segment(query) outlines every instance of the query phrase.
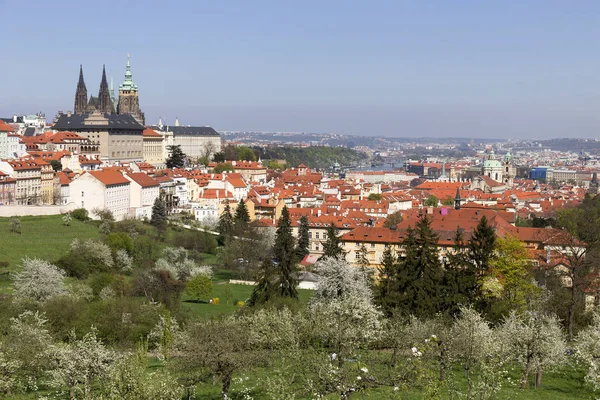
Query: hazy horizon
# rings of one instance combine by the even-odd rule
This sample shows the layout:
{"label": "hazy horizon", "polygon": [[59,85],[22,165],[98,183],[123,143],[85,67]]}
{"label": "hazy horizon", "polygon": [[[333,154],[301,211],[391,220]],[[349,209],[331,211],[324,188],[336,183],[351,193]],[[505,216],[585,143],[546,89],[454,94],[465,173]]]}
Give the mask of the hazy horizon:
{"label": "hazy horizon", "polygon": [[594,51],[600,32],[600,2],[529,1],[517,2],[466,0],[460,3],[440,1],[304,2],[300,5],[266,1],[221,3],[199,1],[157,2],[105,2],[89,5],[69,0],[58,4],[33,1],[25,11],[19,1],[0,1],[5,31],[12,33],[3,50],[6,57],[0,69],[4,78],[0,109],[0,117],[44,111],[49,122],[59,110],[72,110],[80,63],[83,67],[88,94],[97,94],[103,63],[114,78],[116,93],[123,77],[127,53],[131,54],[133,78],[140,88],[140,103],[148,124],[157,124],[159,117],[171,125],[177,116],[182,125],[209,125],[220,131],[323,132],[366,136],[507,138],[600,137],[600,56]]}

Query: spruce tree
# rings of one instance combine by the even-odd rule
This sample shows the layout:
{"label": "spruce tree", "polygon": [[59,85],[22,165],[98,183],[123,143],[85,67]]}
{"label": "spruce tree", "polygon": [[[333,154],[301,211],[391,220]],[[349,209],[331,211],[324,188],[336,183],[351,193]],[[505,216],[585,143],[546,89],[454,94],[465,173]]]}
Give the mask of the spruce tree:
{"label": "spruce tree", "polygon": [[286,297],[298,299],[297,287],[297,259],[294,238],[292,235],[290,218],[288,208],[284,207],[280,218],[278,224],[273,252],[276,259],[275,261],[268,259],[263,262],[257,284],[253,292],[248,304],[252,306],[264,303],[276,297]]}
{"label": "spruce tree", "polygon": [[250,218],[247,207],[244,201],[240,200],[236,211],[234,221],[235,229],[238,234],[242,234],[246,232],[250,221]]}
{"label": "spruce tree", "polygon": [[169,155],[166,161],[167,168],[182,168],[185,163],[185,158],[186,156],[181,149],[181,145],[172,145],[167,147],[169,151]]}
{"label": "spruce tree", "polygon": [[323,248],[324,254],[319,258],[331,257],[337,259],[343,259],[345,256],[345,252],[341,246],[341,242],[338,236],[338,229],[336,228],[334,223],[331,223],[326,232],[327,236],[325,243],[323,243]]}
{"label": "spruce tree", "polygon": [[444,273],[444,277],[442,285],[442,309],[451,315],[455,315],[459,312],[460,306],[473,306],[479,297],[480,293],[480,288],[474,263],[469,260],[461,228],[458,227],[454,237],[454,243],[452,251],[448,256],[448,261]]}
{"label": "spruce tree", "polygon": [[405,312],[421,316],[433,316],[439,311],[441,304],[441,286],[443,275],[443,270],[439,258],[437,243],[439,237],[431,230],[431,221],[425,215],[416,225],[414,229],[409,228],[404,244],[406,256],[398,270],[399,302],[398,306]]}
{"label": "spruce tree", "polygon": [[156,227],[160,234],[162,232],[166,229],[167,219],[167,214],[166,205],[163,199],[160,196],[155,199],[152,209],[151,224]]}
{"label": "spruce tree", "polygon": [[288,209],[284,206],[281,217],[278,222],[274,247],[273,251],[278,263],[277,268],[279,286],[278,284],[279,295],[282,297],[289,297],[297,299],[298,295],[296,288],[297,282],[297,258],[295,250],[295,241],[292,234],[290,217]]}
{"label": "spruce tree", "polygon": [[397,307],[399,290],[397,283],[398,271],[399,266],[397,258],[390,246],[385,248],[380,261],[381,265],[378,269],[379,273],[379,280],[375,292],[375,300],[381,307],[383,312],[388,316],[392,316],[395,308]]}
{"label": "spruce tree", "polygon": [[489,270],[489,264],[493,254],[495,242],[495,232],[494,227],[490,226],[486,217],[482,216],[474,232],[468,242],[468,247],[471,259],[477,269],[478,278],[482,276]]}
{"label": "spruce tree", "polygon": [[233,233],[234,225],[233,217],[231,213],[231,209],[229,203],[227,203],[222,214],[219,219],[219,223],[218,228],[219,233],[224,236],[228,236]]}
{"label": "spruce tree", "polygon": [[300,223],[298,237],[298,242],[296,250],[297,255],[299,260],[302,260],[309,252],[309,228],[308,217],[302,216],[300,219]]}

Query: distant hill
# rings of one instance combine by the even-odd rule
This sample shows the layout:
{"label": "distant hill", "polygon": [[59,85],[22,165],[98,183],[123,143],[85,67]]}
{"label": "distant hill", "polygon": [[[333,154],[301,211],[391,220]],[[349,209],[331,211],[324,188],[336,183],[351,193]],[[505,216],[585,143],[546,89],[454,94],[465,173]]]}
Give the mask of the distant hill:
{"label": "distant hill", "polygon": [[293,147],[273,147],[263,148],[257,147],[252,149],[263,159],[286,159],[288,167],[295,167],[303,163],[310,168],[317,168],[324,169],[332,166],[336,162],[343,166],[354,166],[369,159],[368,154],[344,147],[328,147],[312,146],[303,148]]}

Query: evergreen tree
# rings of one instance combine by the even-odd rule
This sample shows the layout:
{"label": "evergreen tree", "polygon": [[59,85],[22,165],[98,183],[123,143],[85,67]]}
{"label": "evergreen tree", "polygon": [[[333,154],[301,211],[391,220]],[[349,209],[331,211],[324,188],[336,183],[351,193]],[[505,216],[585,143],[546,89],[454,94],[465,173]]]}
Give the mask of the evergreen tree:
{"label": "evergreen tree", "polygon": [[166,228],[167,220],[167,212],[165,202],[160,196],[155,199],[152,209],[151,224],[157,228],[159,232],[163,232]]}
{"label": "evergreen tree", "polygon": [[338,236],[338,230],[332,222],[331,224],[327,229],[327,239],[323,244],[323,248],[324,254],[319,258],[331,257],[337,259],[343,259],[345,255],[345,252],[341,246],[340,240]]}
{"label": "evergreen tree", "polygon": [[248,227],[250,220],[250,218],[247,207],[244,201],[240,199],[235,215],[235,219],[234,223],[237,233],[241,234],[245,233]]}
{"label": "evergreen tree", "polygon": [[278,262],[277,268],[279,285],[278,286],[280,296],[285,297],[298,298],[296,287],[297,283],[297,258],[295,250],[295,241],[292,234],[290,217],[288,209],[284,206],[278,225],[273,252]]}
{"label": "evergreen tree", "polygon": [[186,156],[181,149],[181,145],[172,145],[167,147],[169,151],[169,156],[166,161],[167,168],[182,168],[185,163],[185,158]]}
{"label": "evergreen tree", "polygon": [[302,260],[309,252],[309,226],[308,219],[305,215],[300,218],[300,223],[298,237],[298,243],[296,251],[299,260]]}
{"label": "evergreen tree", "polygon": [[288,208],[284,207],[280,218],[278,224],[273,252],[276,260],[265,260],[262,265],[259,279],[257,284],[249,301],[249,305],[255,305],[264,303],[275,297],[288,297],[298,299],[297,287],[297,259],[294,238],[292,235],[290,218]]}
{"label": "evergreen tree", "polygon": [[227,203],[224,209],[224,211],[221,215],[219,219],[218,231],[221,235],[226,236],[230,235],[233,231],[234,225],[233,217],[231,213],[231,209],[229,203]]}
{"label": "evergreen tree", "polygon": [[375,291],[376,301],[381,306],[382,310],[386,315],[391,316],[398,303],[398,298],[399,292],[397,283],[399,263],[396,256],[389,245],[384,251],[380,262],[381,266],[378,268],[379,272],[379,280]]}
{"label": "evergreen tree", "polygon": [[470,261],[466,251],[461,228],[457,228],[454,239],[453,251],[448,256],[448,261],[445,267],[444,277],[442,285],[442,309],[449,314],[454,315],[459,312],[461,306],[473,306],[477,300],[481,298],[480,293],[480,284],[478,280],[475,265],[474,263]]}
{"label": "evergreen tree", "polygon": [[439,258],[437,245],[438,237],[431,229],[431,221],[425,215],[416,225],[414,229],[409,228],[404,244],[406,256],[398,269],[399,307],[404,312],[422,316],[432,316],[439,311],[441,303],[441,292],[440,288],[443,275],[443,270]]}
{"label": "evergreen tree", "polygon": [[468,242],[468,247],[471,259],[477,269],[477,274],[479,278],[489,270],[489,264],[493,254],[495,242],[495,232],[494,227],[490,226],[486,217],[482,216],[473,234]]}

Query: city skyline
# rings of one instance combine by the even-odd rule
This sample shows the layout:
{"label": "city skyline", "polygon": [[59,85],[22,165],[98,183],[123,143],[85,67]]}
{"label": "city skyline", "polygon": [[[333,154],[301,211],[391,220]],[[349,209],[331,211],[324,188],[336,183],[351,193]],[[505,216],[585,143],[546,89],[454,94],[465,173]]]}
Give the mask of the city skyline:
{"label": "city skyline", "polygon": [[[132,74],[140,89],[140,106],[147,115],[147,123],[174,123],[176,116],[182,124],[209,125],[220,131],[299,131],[399,137],[459,137],[496,138],[597,137],[600,130],[600,80],[597,73],[600,57],[591,50],[599,32],[600,4],[586,0],[572,3],[532,1],[515,4],[467,1],[452,5],[441,2],[377,2],[371,5],[344,2],[306,3],[300,8],[273,2],[222,4],[183,2],[163,7],[142,7],[142,3],[106,3],[86,7],[85,14],[108,26],[89,24],[89,18],[76,18],[77,3],[66,1],[58,7],[41,2],[30,5],[51,24],[32,23],[27,30],[19,29],[19,19],[9,17],[22,11],[18,2],[4,1],[0,9],[7,17],[7,30],[15,32],[7,56],[16,62],[3,64],[5,94],[0,100],[0,116],[44,111],[50,121],[58,110],[72,110],[79,67],[82,63],[90,93],[95,93],[104,63],[117,88],[123,80],[127,53],[131,53]],[[89,31],[89,26],[104,30],[102,36]]]}

